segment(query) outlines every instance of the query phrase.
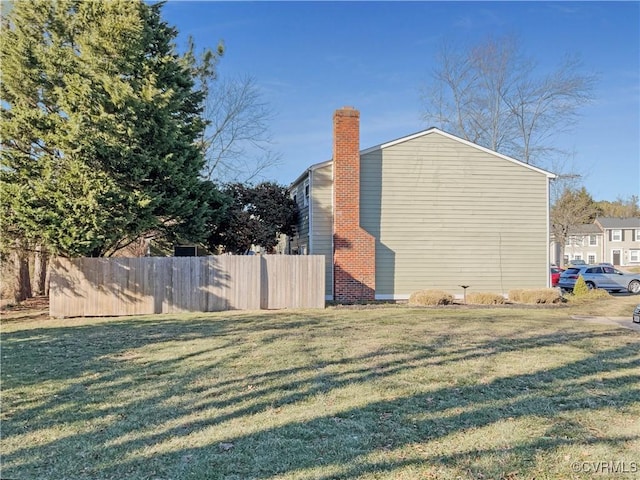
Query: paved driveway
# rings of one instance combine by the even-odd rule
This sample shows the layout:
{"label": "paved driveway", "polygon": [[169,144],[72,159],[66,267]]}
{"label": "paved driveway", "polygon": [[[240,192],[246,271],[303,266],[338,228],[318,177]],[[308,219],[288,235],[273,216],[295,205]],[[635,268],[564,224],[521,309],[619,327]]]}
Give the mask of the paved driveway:
{"label": "paved driveway", "polygon": [[575,315],[570,318],[578,320],[586,321],[594,323],[601,323],[618,325],[618,326],[640,332],[640,323],[634,323],[630,317],[603,317],[595,316],[579,315]]}

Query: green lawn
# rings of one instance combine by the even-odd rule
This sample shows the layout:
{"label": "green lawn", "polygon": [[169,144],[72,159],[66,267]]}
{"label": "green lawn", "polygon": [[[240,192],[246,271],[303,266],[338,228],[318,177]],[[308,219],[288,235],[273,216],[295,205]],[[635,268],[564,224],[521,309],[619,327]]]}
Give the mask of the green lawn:
{"label": "green lawn", "polygon": [[5,318],[2,323],[1,478],[5,479],[176,479],[505,479],[640,478],[640,332],[614,326],[569,319],[571,314],[607,311],[622,314],[640,298],[622,297],[593,304],[548,308],[407,308],[395,306],[359,309],[333,308],[322,311],[235,312],[108,319]]}

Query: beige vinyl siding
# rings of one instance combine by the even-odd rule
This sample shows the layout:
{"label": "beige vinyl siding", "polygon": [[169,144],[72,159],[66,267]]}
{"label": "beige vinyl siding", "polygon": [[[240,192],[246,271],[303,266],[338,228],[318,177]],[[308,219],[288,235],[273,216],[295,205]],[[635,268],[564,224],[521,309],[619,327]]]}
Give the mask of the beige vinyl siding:
{"label": "beige vinyl siding", "polygon": [[310,254],[317,255],[325,255],[325,260],[326,272],[325,276],[326,290],[325,294],[328,296],[333,296],[333,245],[332,241],[333,231],[333,226],[332,222],[333,218],[333,191],[332,184],[333,168],[332,163],[312,170],[311,175],[311,223],[312,221]]}
{"label": "beige vinyl siding", "polygon": [[470,291],[505,293],[514,288],[545,287],[548,283],[548,234],[547,219],[548,181],[545,174],[434,132],[363,155],[361,159],[361,225],[377,238],[376,253],[376,297],[381,298],[402,298],[419,289],[440,288],[455,294],[463,294],[460,285],[471,285]]}

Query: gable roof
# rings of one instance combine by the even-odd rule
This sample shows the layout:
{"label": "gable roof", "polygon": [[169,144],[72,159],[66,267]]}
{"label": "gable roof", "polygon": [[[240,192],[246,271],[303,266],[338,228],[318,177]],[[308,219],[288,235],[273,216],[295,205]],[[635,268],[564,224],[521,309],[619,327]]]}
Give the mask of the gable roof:
{"label": "gable roof", "polygon": [[598,234],[602,235],[602,231],[600,227],[594,223],[589,224],[584,224],[573,226],[569,228],[569,235],[579,235]]}
{"label": "gable roof", "polygon": [[300,183],[303,179],[307,177],[310,172],[318,169],[332,164],[333,160],[329,160],[314,164],[309,167],[291,183],[289,188],[290,188]]}
{"label": "gable roof", "polygon": [[[360,150],[360,155],[366,154],[383,149],[430,134],[437,134],[453,140],[486,153],[499,157],[510,162],[537,172],[546,176],[550,179],[554,179],[558,176],[550,172],[491,150],[464,139],[443,131],[435,127],[431,128],[375,146]],[[318,163],[314,164],[309,167],[289,185],[292,187],[302,181],[311,171],[330,165],[334,161],[331,159]]]}
{"label": "gable roof", "polygon": [[640,228],[640,218],[634,217],[621,218],[611,217],[598,217],[595,221],[602,226],[603,229],[617,229],[632,228],[636,229]]}
{"label": "gable roof", "polygon": [[435,127],[431,127],[431,128],[382,144],[360,151],[361,155],[369,153],[377,150],[381,150],[413,139],[432,134],[440,135],[481,151],[498,157],[521,166],[545,175],[548,178],[552,179],[556,178],[556,175],[550,172],[499,153],[471,142],[462,138],[443,131]]}

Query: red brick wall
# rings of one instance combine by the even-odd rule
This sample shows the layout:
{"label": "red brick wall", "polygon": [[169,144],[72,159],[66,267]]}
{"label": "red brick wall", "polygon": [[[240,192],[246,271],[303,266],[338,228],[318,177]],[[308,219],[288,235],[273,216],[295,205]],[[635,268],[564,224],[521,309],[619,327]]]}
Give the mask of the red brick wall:
{"label": "red brick wall", "polygon": [[375,238],[360,227],[360,179],[359,112],[351,107],[345,107],[334,113],[334,140],[333,161],[334,183],[334,300],[341,303],[356,303],[374,300],[375,294]]}

